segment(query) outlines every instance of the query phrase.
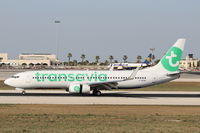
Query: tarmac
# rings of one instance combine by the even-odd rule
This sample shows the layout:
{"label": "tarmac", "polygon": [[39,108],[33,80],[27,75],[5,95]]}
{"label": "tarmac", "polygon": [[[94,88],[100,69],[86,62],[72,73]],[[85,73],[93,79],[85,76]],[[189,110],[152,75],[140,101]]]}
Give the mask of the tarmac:
{"label": "tarmac", "polygon": [[[192,105],[190,106],[196,105],[200,105],[200,92],[174,92],[176,91],[171,92],[161,91],[163,92],[151,91],[102,91],[102,96],[95,96],[87,94],[83,95],[77,95],[70,94],[62,90],[56,91],[58,90],[29,90],[28,89],[27,94],[23,95],[19,91],[13,90],[0,90],[0,104],[67,104],[77,104],[84,105],[82,104],[89,105]],[[173,81],[175,82],[200,82],[200,74],[195,74],[183,73],[182,75],[181,73],[181,78]],[[5,71],[0,71],[0,80],[4,80],[8,78],[12,75],[22,71],[6,70],[8,71],[3,70]]]}
{"label": "tarmac", "polygon": [[73,104],[78,105],[189,105],[191,106],[200,105],[200,92],[178,92],[170,91],[172,92],[166,91],[168,92],[150,91],[102,91],[102,96],[94,96],[90,94],[81,95],[77,94],[70,94],[62,90],[28,90],[25,95],[22,95],[21,92],[14,90],[0,90],[0,104],[62,104],[69,105]]}

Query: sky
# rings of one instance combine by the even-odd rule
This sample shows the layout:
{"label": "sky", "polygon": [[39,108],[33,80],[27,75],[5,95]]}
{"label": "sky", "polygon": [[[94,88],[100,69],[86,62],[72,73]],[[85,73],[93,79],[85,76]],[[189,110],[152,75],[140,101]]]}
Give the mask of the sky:
{"label": "sky", "polygon": [[[87,60],[93,61],[96,55],[100,56],[101,60],[99,61],[103,61],[113,54],[115,60],[122,61],[123,55],[127,55],[130,62],[135,61],[137,56],[140,55],[144,58],[149,54],[151,48],[156,48],[154,53],[157,58],[161,58],[171,46],[179,38],[187,38],[183,59],[188,53],[193,53],[195,58],[200,58],[200,7],[199,9],[200,1],[198,0],[0,0],[0,53],[8,53],[10,58],[18,58],[18,55],[22,53],[47,53],[58,54],[58,58],[62,61],[67,60],[66,56],[70,51],[73,55],[72,60],[76,59],[80,61],[80,55],[85,54]],[[58,20],[62,23],[53,23]]]}

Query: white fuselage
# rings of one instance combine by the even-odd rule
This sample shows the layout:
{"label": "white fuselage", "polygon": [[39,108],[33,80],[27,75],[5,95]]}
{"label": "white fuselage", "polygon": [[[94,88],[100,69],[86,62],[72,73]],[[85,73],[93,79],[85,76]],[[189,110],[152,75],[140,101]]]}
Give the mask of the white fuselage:
{"label": "white fuselage", "polygon": [[125,70],[127,71],[110,71],[108,70],[104,71],[96,70],[98,71],[92,70],[93,71],[85,70],[52,70],[29,71],[17,74],[10,78],[5,81],[5,84],[12,86],[16,88],[28,89],[33,88],[62,88],[66,89],[69,88],[70,84],[94,84],[109,83],[116,82],[117,84],[117,88],[125,89],[132,88],[138,88],[155,85],[173,80],[179,77],[179,73],[178,75],[169,76],[165,73],[160,72],[156,70],[156,67],[149,67],[151,68],[146,68],[138,71],[134,78],[132,79],[127,79],[131,76],[132,71]]}

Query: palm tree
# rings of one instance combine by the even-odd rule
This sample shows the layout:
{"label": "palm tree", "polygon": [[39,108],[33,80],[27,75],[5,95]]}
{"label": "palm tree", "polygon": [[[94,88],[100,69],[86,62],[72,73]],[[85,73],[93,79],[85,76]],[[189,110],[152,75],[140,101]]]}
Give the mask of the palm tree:
{"label": "palm tree", "polygon": [[81,55],[82,63],[83,65],[84,60],[86,57],[86,55],[84,54]]}
{"label": "palm tree", "polygon": [[110,64],[112,64],[112,60],[115,58],[111,55],[109,56]]}
{"label": "palm tree", "polygon": [[137,58],[137,63],[140,63],[142,58],[142,56],[138,55]]}
{"label": "palm tree", "polygon": [[73,60],[73,65],[76,66],[77,66],[78,62],[77,60]]}
{"label": "palm tree", "polygon": [[109,63],[107,59],[104,63],[104,65],[108,65]]}
{"label": "palm tree", "polygon": [[68,56],[68,65],[70,65],[70,60],[72,56],[72,53],[68,53],[67,58]]}
{"label": "palm tree", "polygon": [[95,58],[97,65],[99,63],[100,57],[101,56],[96,56]]}
{"label": "palm tree", "polygon": [[89,63],[89,61],[87,59],[84,63],[84,65],[88,65]]}
{"label": "palm tree", "polygon": [[124,63],[126,63],[128,58],[128,56],[126,55],[123,56]]}

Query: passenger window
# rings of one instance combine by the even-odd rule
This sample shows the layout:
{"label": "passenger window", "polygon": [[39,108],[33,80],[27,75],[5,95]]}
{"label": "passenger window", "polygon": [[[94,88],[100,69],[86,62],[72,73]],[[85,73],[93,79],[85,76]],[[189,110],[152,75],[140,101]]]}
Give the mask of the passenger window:
{"label": "passenger window", "polygon": [[13,76],[10,78],[19,78],[19,76]]}

